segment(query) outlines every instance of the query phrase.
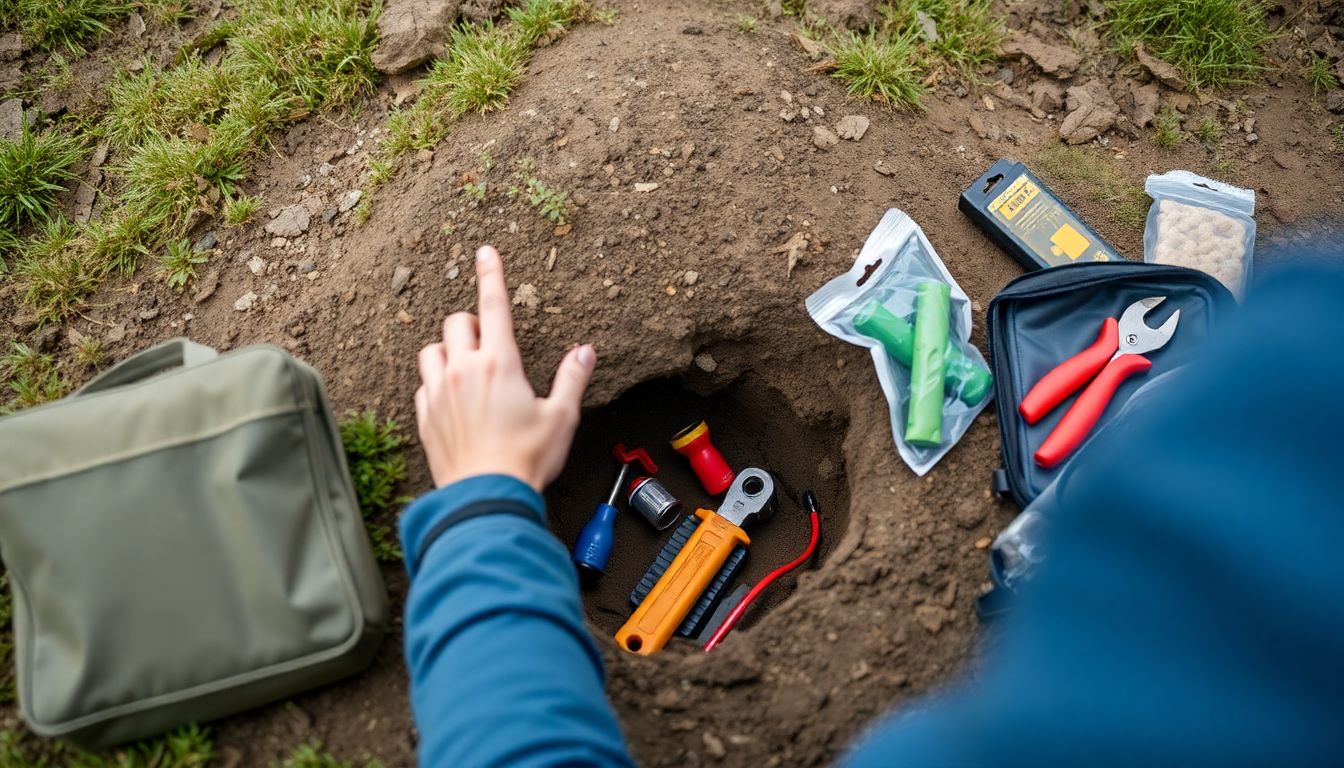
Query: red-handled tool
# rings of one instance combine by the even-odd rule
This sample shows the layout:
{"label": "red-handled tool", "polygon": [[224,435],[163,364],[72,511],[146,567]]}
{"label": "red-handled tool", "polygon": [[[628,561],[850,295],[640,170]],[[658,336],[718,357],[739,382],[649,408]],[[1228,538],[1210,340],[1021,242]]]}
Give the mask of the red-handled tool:
{"label": "red-handled tool", "polygon": [[1119,386],[1129,377],[1149,370],[1153,364],[1141,354],[1162,348],[1174,334],[1180,315],[1179,309],[1157,329],[1149,326],[1143,321],[1147,314],[1167,297],[1150,297],[1128,305],[1118,322],[1113,318],[1106,317],[1096,343],[1057,366],[1033,386],[1019,406],[1019,411],[1028,424],[1034,424],[1085,384],[1086,388],[1035,453],[1035,460],[1042,467],[1053,468],[1065,460],[1085,439],[1102,415]]}

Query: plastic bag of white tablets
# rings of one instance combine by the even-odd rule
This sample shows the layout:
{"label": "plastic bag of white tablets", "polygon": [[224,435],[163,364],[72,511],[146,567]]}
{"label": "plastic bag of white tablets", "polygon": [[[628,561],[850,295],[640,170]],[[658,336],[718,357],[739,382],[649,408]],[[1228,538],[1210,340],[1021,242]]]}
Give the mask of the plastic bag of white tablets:
{"label": "plastic bag of white tablets", "polygon": [[1242,297],[1250,280],[1255,237],[1255,191],[1212,180],[1187,171],[1179,170],[1147,177],[1145,189],[1154,201],[1149,211],[1144,236],[1144,262],[1181,266],[1201,270],[1218,279],[1238,298]]}

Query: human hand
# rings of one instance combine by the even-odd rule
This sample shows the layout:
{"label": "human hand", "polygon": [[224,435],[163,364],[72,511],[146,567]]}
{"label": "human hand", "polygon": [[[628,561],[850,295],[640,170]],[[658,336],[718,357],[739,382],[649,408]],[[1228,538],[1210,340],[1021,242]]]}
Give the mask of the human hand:
{"label": "human hand", "polygon": [[445,319],[442,340],[424,347],[418,355],[422,384],[415,396],[419,434],[436,488],[475,475],[499,473],[516,477],[540,492],[561,471],[577,426],[582,398],[597,360],[591,344],[572,348],[560,362],[549,396],[538,398],[525,375],[515,337],[501,257],[493,246],[482,246],[475,254],[479,294],[478,316],[463,311],[452,314]]}

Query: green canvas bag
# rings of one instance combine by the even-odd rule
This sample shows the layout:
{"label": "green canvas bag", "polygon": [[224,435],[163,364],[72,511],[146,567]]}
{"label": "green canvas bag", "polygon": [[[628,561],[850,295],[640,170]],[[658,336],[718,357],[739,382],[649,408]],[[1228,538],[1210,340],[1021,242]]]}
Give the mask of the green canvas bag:
{"label": "green canvas bag", "polygon": [[209,348],[179,338],[141,352],[116,365],[67,398],[0,419],[0,551],[12,587],[17,690],[22,716],[35,732],[96,748],[155,734],[184,723],[221,717],[354,674],[371,662],[387,618],[387,597],[358,509],[336,424],[317,373],[275,346],[253,346],[220,356]]}

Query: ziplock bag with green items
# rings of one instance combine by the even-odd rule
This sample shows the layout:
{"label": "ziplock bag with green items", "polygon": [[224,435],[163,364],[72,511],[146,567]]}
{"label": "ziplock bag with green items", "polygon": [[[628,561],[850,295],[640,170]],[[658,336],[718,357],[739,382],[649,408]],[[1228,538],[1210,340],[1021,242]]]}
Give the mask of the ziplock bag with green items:
{"label": "ziplock bag with green items", "polygon": [[979,350],[969,343],[971,324],[970,304],[917,224],[904,212],[891,208],[871,234],[850,271],[831,280],[806,300],[808,314],[829,334],[870,349],[881,386],[888,402],[894,441],[903,460],[919,475],[925,474],[958,441],[992,396],[993,378]]}

